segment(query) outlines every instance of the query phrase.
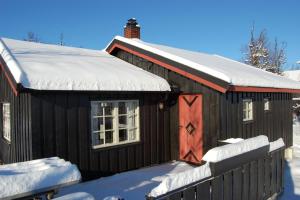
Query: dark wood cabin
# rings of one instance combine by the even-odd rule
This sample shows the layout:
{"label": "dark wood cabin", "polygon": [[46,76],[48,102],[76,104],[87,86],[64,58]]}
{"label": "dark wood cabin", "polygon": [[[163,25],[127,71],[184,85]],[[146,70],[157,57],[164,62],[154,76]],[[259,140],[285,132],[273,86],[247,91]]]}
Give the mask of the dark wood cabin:
{"label": "dark wood cabin", "polygon": [[[74,56],[68,62],[74,63],[74,57],[89,62],[101,51],[94,51],[88,56],[81,52],[77,55],[75,50],[53,45],[39,44],[4,39],[0,40],[4,49],[9,49],[8,54],[1,53],[0,98],[2,109],[0,123],[1,136],[0,141],[0,159],[5,163],[17,162],[53,156],[58,156],[78,165],[83,174],[95,174],[102,176],[152,165],[174,160],[183,160],[199,164],[204,153],[218,145],[220,140],[231,138],[247,138],[264,134],[272,141],[282,137],[287,147],[292,146],[292,94],[300,91],[300,84],[287,79],[222,57],[204,54],[198,55],[208,59],[207,67],[201,68],[197,60],[193,60],[197,53],[148,43],[133,38],[139,37],[139,28],[135,20],[130,20],[124,30],[126,38],[116,37],[109,45],[106,50],[110,60],[114,60],[115,64],[106,61],[104,57],[99,56],[99,61],[110,66],[104,72],[111,76],[121,70],[131,69],[132,80],[138,80],[139,86],[151,83],[152,90],[138,87],[134,90],[126,89],[126,73],[122,76],[114,76],[125,87],[121,90],[117,87],[109,91],[110,83],[96,90],[92,84],[90,89],[80,89],[79,83],[82,77],[92,77],[92,73],[86,76],[84,69],[60,65],[56,69],[70,70],[70,73],[53,74],[59,77],[65,77],[66,81],[75,73],[74,86],[70,87],[62,84],[56,84],[56,79],[43,80],[52,75],[52,65],[46,65],[47,68],[25,66],[21,71],[25,76],[18,77],[9,59],[15,60],[18,66],[23,67],[18,55],[18,47],[25,45],[28,51],[32,50],[33,57],[39,48],[53,49],[56,53],[61,51],[60,56],[48,57],[54,64],[62,56]],[[226,80],[226,67],[233,65],[232,69],[228,69],[230,75],[233,70],[242,70],[242,79],[248,79],[249,85],[242,85]],[[30,72],[35,71],[43,77],[30,76]],[[46,85],[33,86],[40,81]],[[81,74],[81,78],[76,76],[76,69]],[[218,66],[225,64],[218,72]],[[99,75],[99,80],[107,77]],[[137,79],[144,76],[149,79]],[[16,46],[8,44],[17,42]]]}

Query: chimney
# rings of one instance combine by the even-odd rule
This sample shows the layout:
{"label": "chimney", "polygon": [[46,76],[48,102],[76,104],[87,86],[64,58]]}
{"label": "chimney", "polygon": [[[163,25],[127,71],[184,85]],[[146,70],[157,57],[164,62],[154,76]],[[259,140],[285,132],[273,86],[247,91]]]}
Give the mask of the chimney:
{"label": "chimney", "polygon": [[132,19],[129,19],[124,28],[124,37],[129,38],[136,38],[140,39],[140,27],[135,18],[130,18]]}

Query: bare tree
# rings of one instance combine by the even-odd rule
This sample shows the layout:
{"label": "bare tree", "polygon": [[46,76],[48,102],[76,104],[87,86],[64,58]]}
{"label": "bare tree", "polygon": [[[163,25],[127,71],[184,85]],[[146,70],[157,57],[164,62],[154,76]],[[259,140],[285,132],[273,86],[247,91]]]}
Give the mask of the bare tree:
{"label": "bare tree", "polygon": [[60,35],[60,45],[63,46],[65,45],[64,38],[64,34],[62,32]]}
{"label": "bare tree", "polygon": [[242,51],[243,55],[244,55],[243,60],[245,63],[254,66],[258,68],[278,74],[281,74],[281,71],[283,66],[286,62],[285,50],[286,48],[286,43],[282,42],[280,46],[275,38],[274,43],[270,43],[267,36],[267,31],[265,30],[260,31],[259,35],[256,38],[255,33],[254,26],[253,26],[250,33],[250,40],[249,42]]}
{"label": "bare tree", "polygon": [[33,32],[28,32],[27,35],[27,37],[23,39],[26,41],[33,42],[40,42],[39,38],[38,38],[37,34],[36,34]]}

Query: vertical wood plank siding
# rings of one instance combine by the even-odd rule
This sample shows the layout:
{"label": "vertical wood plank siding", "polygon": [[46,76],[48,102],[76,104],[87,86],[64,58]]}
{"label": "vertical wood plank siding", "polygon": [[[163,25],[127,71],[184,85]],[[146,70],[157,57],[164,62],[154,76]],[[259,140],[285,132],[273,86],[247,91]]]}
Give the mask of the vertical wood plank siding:
{"label": "vertical wood plank siding", "polygon": [[[268,135],[270,142],[282,137],[288,147],[292,145],[292,106],[291,101],[292,95],[287,93],[265,93],[243,92],[228,92],[224,94],[211,89],[205,86],[155,64],[137,56],[131,54],[122,50],[114,51],[114,55],[145,70],[164,78],[171,84],[177,85],[182,93],[199,93],[203,94],[203,107],[204,141],[204,152],[213,147],[217,146],[218,140],[234,137],[248,138],[262,134]],[[171,100],[175,103],[170,104],[170,126],[172,159],[178,159],[178,106],[176,96]],[[251,98],[254,102],[254,120],[249,123],[242,122],[243,113],[242,100],[246,98]],[[271,103],[271,111],[264,112],[264,98],[269,98]]]}
{"label": "vertical wood plank siding", "polygon": [[11,125],[11,141],[9,144],[3,137],[2,132],[3,128],[2,123],[2,105],[0,111],[0,117],[1,115],[0,124],[0,160],[5,163],[9,163],[30,160],[32,159],[32,148],[31,125],[31,97],[29,93],[20,93],[17,97],[13,92],[2,70],[0,70],[0,102],[1,104],[5,102],[10,103]]}
{"label": "vertical wood plank siding", "polygon": [[[228,92],[228,93],[220,95],[221,103],[220,101],[221,109],[221,124],[220,139],[224,139],[234,137],[248,138],[263,134],[268,136],[270,141],[274,141],[281,137],[283,138],[285,143],[288,147],[292,145],[292,99],[291,101],[292,95],[291,94],[283,93],[244,93]],[[243,122],[242,115],[242,111],[243,107],[242,102],[243,98],[249,98],[253,100],[254,112],[254,117],[253,121],[249,122]],[[264,111],[264,98],[269,98],[271,107],[271,111]]]}
{"label": "vertical wood plank siding", "polygon": [[[87,172],[97,172],[99,176],[133,169],[145,166],[162,163],[170,160],[170,148],[169,125],[168,108],[165,110],[158,109],[158,104],[163,98],[163,94],[153,93],[116,92],[98,92],[94,93],[64,92],[43,92],[33,91],[31,95],[32,116],[34,123],[32,123],[33,153],[33,158],[35,159],[43,157],[58,156],[78,165],[84,174]],[[140,124],[141,142],[137,143],[99,149],[92,149],[91,143],[90,124],[90,101],[97,100],[111,100],[139,99],[140,111]]]}
{"label": "vertical wood plank siding", "polygon": [[[134,65],[159,76],[165,79],[171,84],[179,86],[181,92],[186,93],[198,93],[203,94],[203,114],[203,125],[204,145],[203,147],[205,152],[212,147],[217,145],[217,139],[220,133],[220,123],[219,118],[220,114],[219,103],[220,93],[212,89],[205,86],[185,77],[151,62],[144,59],[121,50],[117,51],[114,55]],[[170,138],[170,142],[171,159],[178,159],[179,151],[178,153],[179,147],[178,132],[179,128],[178,115],[178,94],[173,94],[169,96],[169,112],[167,117],[170,121],[169,128]]]}

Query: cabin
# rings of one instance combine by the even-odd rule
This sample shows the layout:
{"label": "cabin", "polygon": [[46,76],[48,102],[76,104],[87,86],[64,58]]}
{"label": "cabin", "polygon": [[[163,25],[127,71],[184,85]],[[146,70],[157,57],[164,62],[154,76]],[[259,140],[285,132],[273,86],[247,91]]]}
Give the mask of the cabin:
{"label": "cabin", "polygon": [[205,152],[221,144],[222,140],[229,138],[248,138],[264,134],[272,141],[282,137],[287,147],[292,146],[292,93],[300,93],[300,83],[221,56],[196,52],[145,42],[140,39],[140,27],[135,19],[130,19],[124,29],[124,36],[117,36],[101,51],[22,41],[4,38],[0,39],[0,100],[1,104],[0,121],[0,160],[5,163],[10,163],[54,156],[58,156],[77,164],[84,176],[102,176],[167,162],[171,160],[180,160],[199,165]]}

